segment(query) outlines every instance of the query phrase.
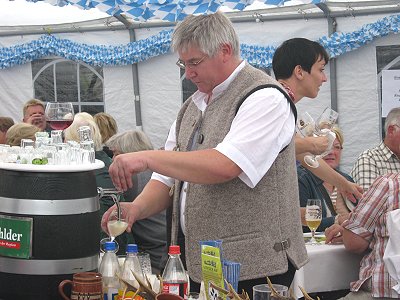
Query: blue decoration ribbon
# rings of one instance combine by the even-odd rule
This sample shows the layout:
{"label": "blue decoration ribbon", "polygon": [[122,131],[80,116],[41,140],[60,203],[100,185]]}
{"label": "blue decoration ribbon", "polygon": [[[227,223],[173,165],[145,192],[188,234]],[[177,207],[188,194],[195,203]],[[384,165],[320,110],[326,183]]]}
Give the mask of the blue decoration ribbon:
{"label": "blue decoration ribbon", "polygon": [[[77,43],[67,39],[58,38],[52,35],[42,35],[39,39],[23,44],[0,48],[0,69],[4,69],[23,64],[48,56],[58,56],[72,61],[83,62],[93,66],[116,66],[127,65],[145,61],[153,57],[165,54],[170,52],[171,37],[173,29],[169,30],[164,30],[155,35],[145,39],[123,45],[114,46],[96,45],[90,45],[81,43]],[[322,37],[318,40],[325,48],[332,57],[337,57],[367,44],[377,38],[398,33],[400,28],[400,15],[392,15],[379,20],[374,23],[367,24],[363,26],[358,30],[348,33],[337,32],[329,36]],[[270,68],[272,64],[272,59],[276,48],[272,46],[264,46],[241,44],[241,56],[251,64],[257,67]],[[131,1],[129,0],[117,0],[120,1]]]}
{"label": "blue decoration ribbon", "polygon": [[[37,2],[42,1],[59,6],[63,6],[69,4],[84,9],[90,9],[95,7],[104,12],[110,15],[118,14],[122,13],[138,21],[145,21],[151,19],[159,19],[173,22],[181,20],[188,14],[208,14],[215,13],[222,5],[233,9],[242,10],[253,3],[255,0],[57,0],[55,3],[54,0],[25,0],[28,2]],[[276,5],[280,6],[291,0],[260,0],[260,2],[269,5]],[[325,0],[311,0],[311,3],[316,4]],[[297,0],[306,3],[310,3],[310,0]]]}

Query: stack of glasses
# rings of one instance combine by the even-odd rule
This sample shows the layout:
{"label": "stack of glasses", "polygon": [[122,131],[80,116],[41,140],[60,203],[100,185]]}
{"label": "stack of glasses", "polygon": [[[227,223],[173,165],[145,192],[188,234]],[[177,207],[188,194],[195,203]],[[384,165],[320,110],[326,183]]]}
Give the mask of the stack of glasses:
{"label": "stack of glasses", "polygon": [[50,135],[46,132],[37,132],[35,135],[35,141],[28,139],[22,139],[20,146],[0,145],[0,162],[25,164],[48,165],[75,165],[95,163],[95,149],[90,126],[80,126],[78,131],[80,142],[71,141],[63,142],[62,134],[62,130],[52,130]]}

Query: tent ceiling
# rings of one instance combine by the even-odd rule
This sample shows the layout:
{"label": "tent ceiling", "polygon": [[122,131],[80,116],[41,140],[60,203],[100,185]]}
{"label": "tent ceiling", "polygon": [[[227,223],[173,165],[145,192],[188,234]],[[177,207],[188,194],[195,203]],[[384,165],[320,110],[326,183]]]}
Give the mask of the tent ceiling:
{"label": "tent ceiling", "polygon": [[151,0],[153,1],[120,0],[25,0],[29,2],[39,2],[43,1],[57,6],[72,5],[84,9],[96,8],[110,15],[124,15],[135,21],[158,20],[162,20],[170,22],[175,22],[181,20],[188,14],[202,14],[213,13],[219,9],[226,11],[235,11],[234,14],[241,16],[257,8],[257,13],[262,14],[279,14],[278,15],[290,13],[300,15],[304,17],[316,12],[321,13],[321,6],[332,15],[346,13],[350,15],[355,15],[361,13],[389,12],[393,11],[398,12],[400,9],[400,0],[382,0],[352,1],[338,0],[334,1],[326,0],[200,0],[196,1],[190,0]]}
{"label": "tent ceiling", "polygon": [[[260,21],[278,19],[292,19],[305,18],[303,19],[334,17],[341,16],[355,16],[372,14],[389,13],[400,13],[400,0],[359,1],[329,1],[327,0],[316,4],[305,4],[278,6],[271,5],[267,8],[263,8],[253,9],[249,9],[255,6],[255,2],[243,11],[234,11],[225,9],[227,14],[233,22]],[[155,19],[144,21],[138,21],[125,14],[117,15],[105,18],[87,21],[71,23],[17,26],[0,26],[0,36],[5,36],[23,34],[33,34],[75,32],[107,30],[123,30],[127,28],[158,27],[174,26],[176,22],[171,22]]]}

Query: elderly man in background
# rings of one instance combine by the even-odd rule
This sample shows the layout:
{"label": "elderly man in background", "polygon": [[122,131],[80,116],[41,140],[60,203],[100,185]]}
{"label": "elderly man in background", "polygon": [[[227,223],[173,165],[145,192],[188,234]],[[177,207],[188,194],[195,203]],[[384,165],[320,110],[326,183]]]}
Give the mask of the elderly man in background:
{"label": "elderly man in background", "polygon": [[357,183],[365,190],[367,190],[378,176],[390,173],[395,173],[400,172],[400,108],[393,108],[388,114],[385,121],[385,138],[378,146],[368,149],[361,153],[356,161],[350,174],[355,181]]}
{"label": "elderly man in background", "polygon": [[[132,186],[132,175],[149,169],[156,172],[139,196],[132,203],[121,203],[129,209],[128,223],[130,228],[135,221],[146,218],[172,206],[171,223],[171,243],[178,243],[181,247],[190,279],[199,284],[201,280],[201,258],[199,240],[223,240],[223,258],[241,263],[239,289],[251,294],[253,285],[265,283],[265,277],[270,276],[272,282],[290,286],[296,270],[308,261],[301,228],[294,146],[295,122],[296,110],[288,95],[279,83],[265,73],[251,66],[240,58],[239,41],[232,24],[222,12],[211,15],[189,16],[175,28],[172,39],[172,47],[179,55],[177,65],[186,71],[186,77],[196,84],[198,90],[184,104],[171,128],[164,150],[143,151],[118,155],[110,167],[110,173],[116,187],[125,190]],[[103,214],[102,227],[106,230],[106,221],[111,210]]]}
{"label": "elderly man in background", "polygon": [[6,134],[9,128],[14,125],[14,122],[12,118],[8,117],[0,117],[0,144],[5,144],[6,142]]}
{"label": "elderly man in background", "polygon": [[347,250],[357,253],[365,253],[360,263],[359,278],[357,281],[351,283],[350,287],[351,293],[342,299],[350,300],[379,299],[399,299],[400,295],[391,288],[398,283],[389,274],[384,263],[383,258],[384,253],[389,237],[387,226],[387,217],[388,213],[399,208],[400,184],[400,173],[395,173],[378,177],[360,200],[358,204],[350,215],[349,219],[343,222],[342,225],[336,224],[326,229],[326,243],[339,243],[343,242]]}
{"label": "elderly man in background", "polygon": [[45,131],[47,126],[45,115],[45,107],[44,103],[40,100],[36,99],[31,99],[24,104],[23,109],[23,122],[26,123],[34,125],[39,128],[42,130],[40,131]]}

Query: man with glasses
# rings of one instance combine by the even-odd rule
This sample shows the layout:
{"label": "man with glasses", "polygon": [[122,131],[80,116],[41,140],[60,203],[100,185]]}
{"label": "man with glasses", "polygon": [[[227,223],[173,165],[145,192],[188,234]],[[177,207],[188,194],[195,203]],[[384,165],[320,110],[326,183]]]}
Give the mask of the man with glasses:
{"label": "man with glasses", "polygon": [[[186,71],[186,78],[192,81],[199,89],[184,104],[171,128],[164,151],[144,151],[117,156],[109,170],[116,188],[125,190],[132,186],[131,175],[149,169],[155,172],[143,191],[132,203],[127,204],[129,211],[128,223],[130,228],[134,222],[152,215],[172,206],[170,235],[172,244],[179,244],[190,278],[198,284],[201,280],[201,260],[199,240],[222,240],[223,258],[241,263],[239,291],[243,289],[251,296],[253,285],[265,283],[268,275],[272,282],[290,286],[295,270],[308,262],[301,227],[295,162],[294,141],[296,110],[289,96],[279,83],[265,73],[251,66],[240,58],[239,40],[231,22],[221,12],[206,16],[189,16],[175,28],[172,39],[172,49],[179,54],[178,66]],[[103,215],[102,226],[105,231],[109,211]]]}
{"label": "man with glasses", "polygon": [[361,153],[355,163],[351,172],[352,177],[366,192],[377,177],[390,173],[396,173],[400,172],[400,108],[393,108],[388,114],[385,121],[385,138],[379,145],[371,149],[368,149]]}

